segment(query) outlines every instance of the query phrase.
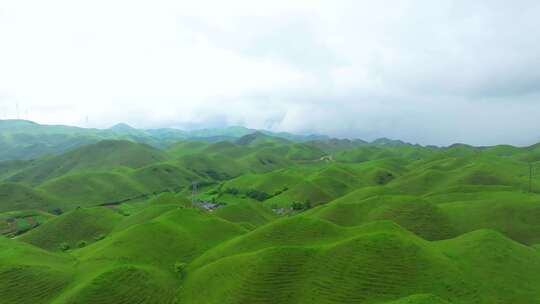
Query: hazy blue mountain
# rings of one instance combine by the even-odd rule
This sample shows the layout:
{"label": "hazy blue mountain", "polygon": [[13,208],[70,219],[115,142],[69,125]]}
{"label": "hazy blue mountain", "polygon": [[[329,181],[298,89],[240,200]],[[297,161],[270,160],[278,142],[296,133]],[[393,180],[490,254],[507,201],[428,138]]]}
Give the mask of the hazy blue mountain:
{"label": "hazy blue mountain", "polygon": [[251,129],[239,126],[193,130],[182,130],[171,128],[147,129],[138,129],[121,122],[107,129],[85,128],[61,125],[44,125],[25,120],[0,120],[0,160],[33,159],[48,155],[55,155],[85,145],[108,139],[127,140],[148,144],[160,148],[168,147],[178,141],[185,140],[194,140],[210,142],[227,141],[233,141],[246,135],[254,133],[259,131],[267,135],[287,139],[293,141],[304,142],[312,140],[327,140],[328,136],[316,135],[298,135],[285,132],[274,132],[263,130]]}

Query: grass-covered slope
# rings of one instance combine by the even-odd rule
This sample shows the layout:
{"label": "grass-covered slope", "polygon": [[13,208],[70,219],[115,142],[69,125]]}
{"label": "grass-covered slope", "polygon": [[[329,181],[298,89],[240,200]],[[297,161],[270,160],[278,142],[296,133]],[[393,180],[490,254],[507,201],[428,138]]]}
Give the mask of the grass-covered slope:
{"label": "grass-covered slope", "polygon": [[327,220],[342,226],[356,226],[373,221],[380,220],[391,220],[397,223],[403,227],[428,240],[436,240],[449,238],[456,235],[455,229],[452,225],[448,216],[439,206],[429,203],[416,197],[409,196],[389,195],[380,195],[367,198],[363,198],[363,192],[358,193],[354,192],[319,208],[314,209],[308,212],[308,215]]}
{"label": "grass-covered slope", "polygon": [[127,266],[119,266],[101,273],[69,295],[62,303],[69,304],[78,304],[93,303],[97,304],[116,303],[121,303],[170,304],[174,303],[175,296],[174,293],[176,281],[167,273],[154,268],[147,267]]}
{"label": "grass-covered slope", "polygon": [[[218,246],[199,258],[193,263],[179,296],[184,302],[195,303],[380,303],[394,301],[401,303],[429,303],[427,299],[442,303],[527,303],[526,299],[534,299],[540,292],[538,276],[540,256],[536,250],[516,243],[494,232],[475,232],[470,236],[439,242],[427,242],[391,223],[379,222],[356,228],[341,228],[324,221],[298,217],[288,220],[281,220]],[[503,256],[514,255],[508,266]],[[530,282],[524,287],[519,283],[523,280]],[[509,277],[501,275],[509,269]],[[492,271],[501,274],[493,276]]]}
{"label": "grass-covered slope", "polygon": [[449,302],[433,295],[429,294],[420,294],[418,295],[414,295],[410,296],[394,301],[389,302],[385,302],[385,304],[448,304]]}
{"label": "grass-covered slope", "polygon": [[510,240],[501,234],[491,230],[478,230],[450,240],[438,242],[436,246],[441,251],[469,278],[477,283],[476,288],[484,303],[533,303],[537,301],[540,289],[538,272],[540,268],[539,251]]}
{"label": "grass-covered slope", "polygon": [[30,304],[39,303],[49,303],[62,292],[72,279],[72,273],[70,267],[74,262],[71,258],[61,255],[51,253],[25,243],[0,237],[0,289],[1,301],[4,303],[26,303]]}
{"label": "grass-covered slope", "polygon": [[99,242],[82,249],[78,253],[83,260],[115,260],[120,259],[134,263],[143,263],[173,269],[175,262],[188,262],[195,257],[203,253],[208,249],[230,238],[246,232],[246,230],[240,226],[211,215],[197,209],[183,208],[178,207],[174,209],[143,223],[130,226]]}
{"label": "grass-covered slope", "polygon": [[251,202],[241,202],[234,204],[230,204],[224,207],[219,208],[214,211],[214,215],[224,219],[233,223],[248,225],[248,226],[255,227],[268,223],[276,218],[276,214],[266,207],[260,204],[255,203]]}
{"label": "grass-covered slope", "polygon": [[23,241],[50,251],[60,251],[87,245],[106,237],[112,230],[124,217],[109,208],[99,207],[94,208],[85,208],[77,209],[61,215],[45,223],[23,235],[19,238]]}
{"label": "grass-covered slope", "polygon": [[287,168],[265,173],[243,175],[225,182],[220,189],[221,193],[232,193],[240,197],[247,195],[263,201],[266,206],[290,207],[292,203],[309,203],[313,206],[329,202],[356,189],[369,186],[384,185],[401,175],[405,170],[399,160],[373,160],[358,164],[346,164],[321,161],[300,165],[291,166]]}
{"label": "grass-covered slope", "polygon": [[0,211],[11,211],[33,209],[48,211],[59,209],[66,211],[81,206],[92,206],[127,201],[166,191],[179,191],[191,185],[192,181],[205,181],[212,177],[205,176],[205,171],[198,175],[195,162],[187,162],[185,166],[175,161],[169,162],[169,155],[165,152],[146,145],[125,141],[115,141],[109,140],[82,147],[60,155],[23,163],[7,162],[0,163],[7,171],[4,182],[0,181]]}
{"label": "grass-covered slope", "polygon": [[37,185],[49,179],[76,172],[101,171],[116,167],[139,168],[154,163],[166,160],[167,157],[165,153],[155,148],[142,144],[135,143],[128,141],[120,141],[106,140],[90,145],[84,146],[57,156],[42,159],[33,163],[32,165],[16,174],[11,176],[8,180],[14,182],[22,182],[33,185]]}
{"label": "grass-covered slope", "polygon": [[118,173],[90,173],[72,174],[50,180],[37,188],[48,193],[55,193],[58,198],[62,201],[61,206],[63,210],[67,210],[82,206],[94,206],[106,203],[110,203],[139,196],[145,192],[144,186],[136,182],[124,174]]}
{"label": "grass-covered slope", "polygon": [[[371,142],[323,139],[309,142],[300,142],[259,133],[247,133],[222,141],[179,142],[164,150],[125,141],[107,141],[74,149],[66,153],[30,161],[0,162],[0,231],[15,239],[0,238],[0,302],[31,303],[300,303],[445,304],[540,303],[540,177],[536,173],[540,152],[538,145],[523,148],[510,146],[476,147],[459,144],[444,148],[418,146],[385,138]],[[122,125],[111,128],[110,132],[135,136],[147,133]],[[173,130],[163,130],[152,135],[171,140],[175,135]],[[213,202],[218,205],[192,203],[192,199]],[[191,197],[193,181],[198,185],[195,196]]]}
{"label": "grass-covered slope", "polygon": [[8,211],[25,210],[35,209],[50,210],[54,208],[58,205],[59,201],[60,200],[41,190],[32,188],[18,183],[0,183],[0,212]]}

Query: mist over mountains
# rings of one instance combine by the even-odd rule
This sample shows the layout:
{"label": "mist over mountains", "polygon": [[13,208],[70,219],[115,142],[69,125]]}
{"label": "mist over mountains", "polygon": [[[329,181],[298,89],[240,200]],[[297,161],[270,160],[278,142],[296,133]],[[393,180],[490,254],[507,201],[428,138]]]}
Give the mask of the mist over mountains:
{"label": "mist over mountains", "polygon": [[143,130],[134,128],[124,123],[117,124],[107,129],[84,128],[61,125],[42,125],[28,120],[0,120],[0,160],[15,159],[30,159],[50,154],[54,155],[80,146],[108,139],[129,140],[150,145],[155,147],[164,148],[180,140],[198,140],[208,142],[215,142],[225,140],[233,140],[245,135],[258,132],[299,142],[312,140],[327,139],[327,136],[319,135],[297,135],[283,132],[279,133],[261,130],[260,131],[239,126],[215,129],[204,129],[187,131],[169,128]]}
{"label": "mist over mountains", "polygon": [[[25,120],[0,120],[0,160],[19,159],[30,159],[40,157],[48,154],[53,155],[87,144],[95,143],[99,141],[108,139],[127,140],[146,144],[160,148],[164,148],[180,140],[189,140],[209,142],[232,141],[246,135],[258,132],[264,134],[297,142],[302,142],[326,140],[331,140],[329,136],[317,134],[307,135],[301,135],[284,132],[273,132],[265,130],[259,130],[238,126],[219,128],[192,130],[183,130],[171,128],[147,129],[136,129],[124,123],[119,123],[107,129],[84,128],[62,125],[44,125]],[[376,144],[403,144],[403,142],[381,138],[372,142]],[[359,139],[342,139],[353,144],[367,143]]]}

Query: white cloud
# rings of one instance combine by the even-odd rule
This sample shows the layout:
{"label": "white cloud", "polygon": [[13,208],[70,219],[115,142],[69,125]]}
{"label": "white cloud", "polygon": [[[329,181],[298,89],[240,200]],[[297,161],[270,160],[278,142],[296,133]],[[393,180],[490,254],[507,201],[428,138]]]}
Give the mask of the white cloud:
{"label": "white cloud", "polygon": [[122,120],[137,127],[194,127],[242,124],[252,127],[299,132],[320,132],[332,135],[363,137],[391,136],[422,143],[448,144],[457,141],[479,144],[509,143],[526,144],[539,140],[537,117],[540,112],[540,39],[540,5],[535,1],[426,1],[233,1],[60,1],[14,0],[0,2],[0,116],[16,117],[14,103],[19,102],[22,114],[28,108],[29,118],[40,122],[84,125],[87,114],[92,126],[106,127]]}

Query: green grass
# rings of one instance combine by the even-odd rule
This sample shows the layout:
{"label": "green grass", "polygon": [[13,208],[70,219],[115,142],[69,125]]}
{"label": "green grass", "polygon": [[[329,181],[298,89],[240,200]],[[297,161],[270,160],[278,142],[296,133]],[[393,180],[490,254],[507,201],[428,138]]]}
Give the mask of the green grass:
{"label": "green grass", "polygon": [[123,220],[123,216],[109,208],[101,207],[95,207],[93,208],[83,208],[74,210],[61,215],[54,218],[36,228],[21,236],[20,240],[50,251],[61,251],[63,245],[66,249],[73,249],[78,247],[83,242],[87,245],[106,237],[112,231],[115,226]]}
{"label": "green grass", "polygon": [[59,199],[39,189],[32,188],[18,183],[0,183],[0,212],[23,210],[39,209],[42,210],[51,210],[60,204],[60,200]]}
{"label": "green grass", "polygon": [[144,223],[132,225],[101,241],[81,249],[76,253],[84,260],[119,260],[131,263],[142,263],[161,267],[172,270],[175,262],[188,262],[209,248],[225,240],[237,235],[245,233],[245,229],[240,226],[210,215],[197,209],[178,208],[166,212]]}
{"label": "green grass", "polygon": [[[193,264],[196,269],[189,273],[181,295],[182,299],[191,303],[216,303],[220,301],[227,303],[247,302],[252,303],[373,303],[400,298],[411,293],[422,293],[429,290],[447,298],[461,299],[466,297],[467,289],[474,289],[474,283],[462,281],[463,274],[456,270],[446,257],[426,242],[394,226],[382,223],[353,230],[335,227],[331,228],[323,222],[308,222],[304,219],[295,225],[296,230],[286,229],[289,224],[282,221],[278,224],[280,233],[253,232],[229,242],[229,246],[215,248],[209,252],[215,252],[210,261],[203,263],[200,259]],[[204,283],[206,289],[198,288]],[[208,255],[200,258],[210,259]],[[290,232],[282,236],[283,231]],[[435,283],[434,278],[441,280]]]}
{"label": "green grass", "polygon": [[456,266],[472,280],[477,281],[477,293],[482,296],[485,303],[533,303],[540,289],[540,285],[536,283],[538,279],[538,272],[540,268],[539,252],[534,249],[512,241],[501,234],[491,230],[477,230],[454,239],[437,243],[437,247],[449,257]]}
{"label": "green grass", "polygon": [[524,244],[530,244],[540,243],[540,224],[538,220],[540,213],[540,201],[538,197],[528,195],[511,193],[500,194],[497,199],[483,199],[471,201],[465,201],[442,204],[440,207],[447,216],[451,224],[459,234],[483,228],[496,230],[515,240]]}
{"label": "green grass", "polygon": [[[310,303],[378,303],[394,301],[398,303],[482,303],[524,303],[538,293],[538,275],[540,256],[536,250],[516,243],[492,231],[478,231],[463,237],[440,242],[427,242],[395,226],[383,223],[362,227],[358,229],[330,228],[321,223],[302,223],[303,229],[278,229],[278,233],[267,233],[268,226],[262,227],[261,232],[255,231],[213,249],[194,263],[180,294],[181,298],[190,303]],[[527,286],[522,286],[516,276],[527,279]],[[286,221],[281,220],[270,226],[287,226]],[[507,266],[505,258],[515,254]],[[331,236],[317,234],[332,230]],[[510,276],[501,275],[507,271]],[[317,240],[309,241],[310,236]],[[312,232],[307,234],[298,230]]]}
{"label": "green grass", "polygon": [[38,188],[46,193],[54,193],[60,203],[58,203],[59,207],[64,210],[72,209],[76,207],[100,205],[106,203],[111,203],[139,196],[146,193],[147,189],[142,185],[124,174],[102,172],[104,173],[88,173],[72,174],[53,179],[46,182]]}
{"label": "green grass", "polygon": [[70,268],[74,261],[69,257],[52,253],[21,242],[7,239],[0,237],[0,291],[2,303],[48,303],[63,291],[73,277]]}
{"label": "green grass", "polygon": [[[540,303],[540,176],[534,173],[529,194],[529,162],[538,167],[540,151],[537,145],[522,148],[503,145],[479,148],[460,144],[445,148],[423,147],[385,139],[371,143],[343,140],[325,140],[301,142],[260,133],[251,134],[242,129],[225,132],[219,136],[239,135],[220,142],[183,141],[162,149],[125,141],[106,141],[31,161],[0,161],[0,231],[15,239],[0,238],[0,302],[35,303],[292,303],[444,304]],[[194,181],[199,185],[196,199],[222,202],[222,207],[210,211],[191,206],[191,186]],[[149,133],[120,126],[109,131],[131,137]],[[170,129],[153,133],[167,142],[180,135]],[[55,216],[46,212],[59,208],[65,213]],[[278,216],[271,208],[284,208],[284,214]],[[299,210],[290,210],[293,203],[302,203]]]}
{"label": "green grass", "polygon": [[456,235],[455,229],[448,216],[439,206],[429,203],[421,199],[411,196],[387,195],[379,195],[368,198],[364,198],[362,192],[358,193],[354,192],[322,207],[311,210],[308,214],[315,217],[331,221],[339,225],[346,226],[356,226],[373,221],[382,220],[391,220],[397,223],[403,227],[428,240],[436,240],[449,238]]}
{"label": "green grass", "polygon": [[450,303],[440,298],[430,294],[420,294],[418,295],[414,295],[403,298],[402,299],[390,302],[386,302],[385,304],[446,304]]}
{"label": "green grass", "polygon": [[85,146],[79,148],[57,156],[41,159],[35,162],[29,167],[10,177],[9,180],[15,182],[20,182],[33,185],[38,185],[50,179],[71,173],[108,170],[112,167],[118,167],[139,168],[157,162],[164,161],[168,158],[165,153],[159,150],[143,144],[139,144],[128,141],[116,141],[108,140]]}
{"label": "green grass", "polygon": [[161,304],[174,303],[174,296],[175,282],[171,277],[171,275],[152,268],[145,268],[133,266],[120,266],[104,272],[100,274],[85,285],[77,292],[64,302],[68,304],[99,303],[149,303]]}
{"label": "green grass", "polygon": [[239,224],[251,225],[254,227],[260,226],[269,222],[270,222],[276,218],[276,215],[269,209],[261,204],[259,204],[256,202],[239,202],[241,203],[231,204],[227,205],[224,207],[219,208],[213,212],[213,214],[228,221]]}

